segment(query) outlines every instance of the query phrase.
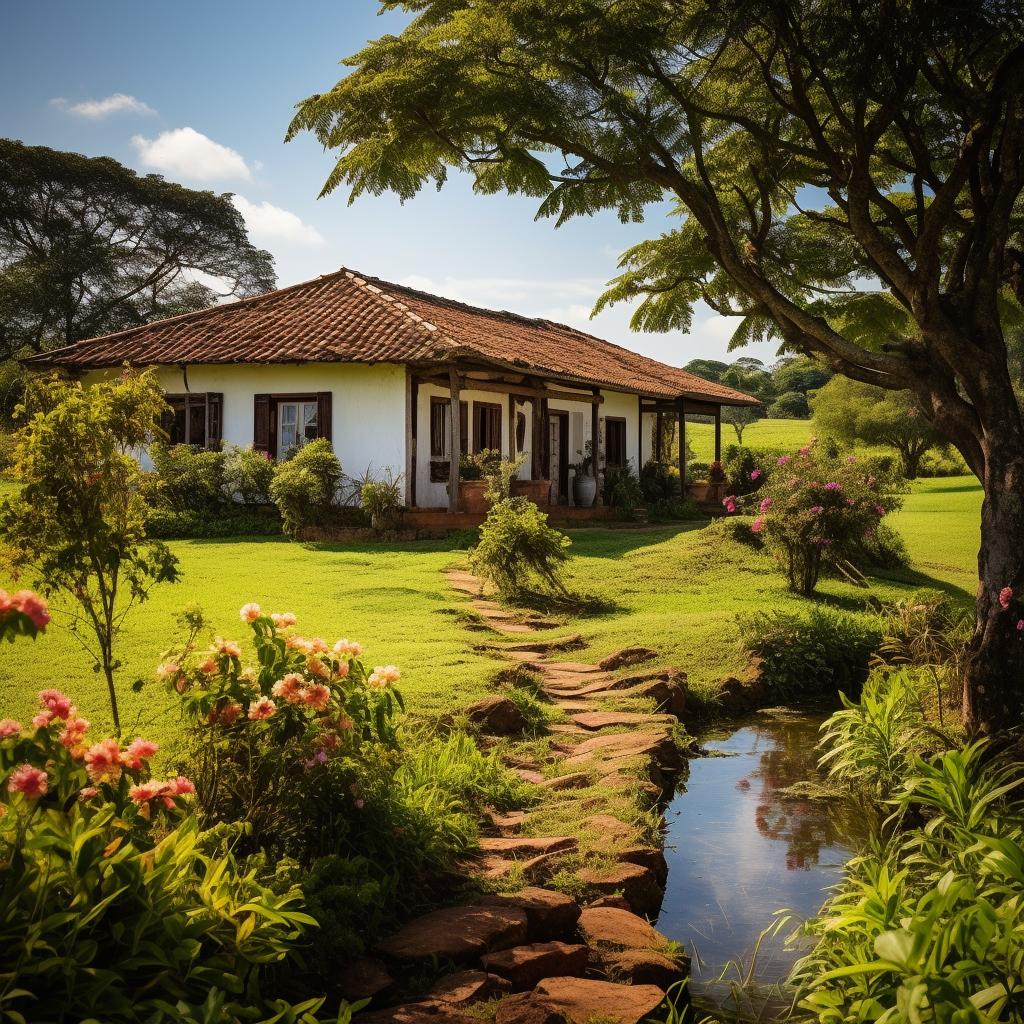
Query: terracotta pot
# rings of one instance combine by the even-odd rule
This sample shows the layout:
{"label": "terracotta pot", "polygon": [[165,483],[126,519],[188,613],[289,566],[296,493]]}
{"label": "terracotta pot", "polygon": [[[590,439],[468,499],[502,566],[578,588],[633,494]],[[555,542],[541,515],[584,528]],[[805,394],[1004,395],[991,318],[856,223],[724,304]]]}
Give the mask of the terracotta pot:
{"label": "terracotta pot", "polygon": [[488,484],[483,480],[461,480],[459,484],[459,511],[466,513],[486,514],[490,507],[490,503],[485,494]]}
{"label": "terracotta pot", "polygon": [[511,484],[511,496],[523,496],[540,506],[546,506],[550,504],[550,480],[514,480]]}
{"label": "terracotta pot", "polygon": [[708,500],[708,493],[712,485],[707,481],[695,481],[687,484],[687,496],[692,500],[698,503],[704,502]]}

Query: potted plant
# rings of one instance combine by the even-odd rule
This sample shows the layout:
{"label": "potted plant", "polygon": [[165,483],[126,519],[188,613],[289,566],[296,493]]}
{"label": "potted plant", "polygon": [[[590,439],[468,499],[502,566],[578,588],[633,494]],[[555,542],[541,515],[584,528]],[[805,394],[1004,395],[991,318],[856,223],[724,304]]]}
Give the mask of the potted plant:
{"label": "potted plant", "polygon": [[594,505],[597,494],[597,480],[592,471],[594,466],[592,442],[587,440],[582,451],[578,450],[576,454],[581,456],[580,461],[570,464],[568,468],[574,472],[573,483],[573,490],[574,504],[579,507],[590,507]]}
{"label": "potted plant", "polygon": [[706,496],[706,500],[716,502],[720,501],[724,493],[726,479],[724,470],[722,464],[718,459],[709,464],[708,483],[708,488]]}
{"label": "potted plant", "polygon": [[488,511],[490,503],[486,495],[488,483],[485,477],[486,464],[496,453],[486,450],[473,455],[465,454],[460,457],[459,476],[458,508],[460,512],[481,514]]}
{"label": "potted plant", "polygon": [[394,529],[398,524],[403,508],[400,485],[401,477],[393,478],[389,475],[386,479],[380,480],[369,479],[363,483],[360,492],[360,502],[364,510],[369,514],[372,528],[379,533],[387,532]]}

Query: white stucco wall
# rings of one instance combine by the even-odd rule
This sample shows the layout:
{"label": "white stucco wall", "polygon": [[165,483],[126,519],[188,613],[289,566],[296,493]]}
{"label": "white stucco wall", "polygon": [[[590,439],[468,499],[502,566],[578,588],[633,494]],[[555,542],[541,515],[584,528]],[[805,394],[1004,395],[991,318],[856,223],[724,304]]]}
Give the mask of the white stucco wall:
{"label": "white stucco wall", "polygon": [[[406,372],[403,364],[337,364],[263,365],[197,365],[187,367],[187,389],[181,369],[174,367],[157,368],[158,380],[167,393],[219,392],[223,394],[223,443],[249,447],[253,442],[255,394],[332,392],[332,443],[347,476],[360,477],[368,470],[379,476],[389,469],[395,477],[405,474]],[[109,375],[109,371],[87,374],[85,381]]]}

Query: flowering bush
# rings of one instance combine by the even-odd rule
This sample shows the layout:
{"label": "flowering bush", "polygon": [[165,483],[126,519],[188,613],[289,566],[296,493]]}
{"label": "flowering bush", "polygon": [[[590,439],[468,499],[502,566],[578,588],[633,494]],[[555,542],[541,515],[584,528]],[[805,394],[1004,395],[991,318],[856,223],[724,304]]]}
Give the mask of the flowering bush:
{"label": "flowering bush", "polygon": [[279,462],[275,466],[270,486],[270,494],[280,513],[284,532],[294,538],[305,526],[320,524],[335,503],[342,478],[342,467],[329,441],[319,437],[299,448],[291,457]]}
{"label": "flowering bush", "polygon": [[332,645],[320,638],[305,639],[295,632],[296,618],[292,613],[266,613],[254,602],[240,609],[241,620],[251,628],[255,658],[246,663],[240,643],[218,637],[206,651],[196,649],[197,625],[183,651],[166,656],[157,672],[178,695],[191,722],[200,808],[205,820],[247,823],[254,848],[302,859],[336,850],[339,838],[362,805],[359,778],[363,763],[384,757],[396,747],[396,716],[403,708],[397,666],[385,665],[368,670],[360,660],[361,645],[343,638]]}
{"label": "flowering bush", "polygon": [[[779,456],[766,483],[753,493],[745,497],[727,496],[722,503],[730,514],[745,506],[757,513],[750,528],[764,538],[766,545],[786,563],[790,589],[805,595],[814,593],[825,558],[847,557],[857,543],[871,537],[881,519],[898,505],[888,481],[863,470],[856,456],[834,459],[819,455],[813,442],[793,455]],[[767,474],[755,467],[749,475],[755,482],[765,479]]]}
{"label": "flowering bush", "polygon": [[[282,1020],[313,1022],[323,999],[310,999],[297,1006],[260,996],[260,975],[265,965],[284,960],[295,942],[315,921],[298,908],[298,890],[276,895],[258,882],[253,873],[240,871],[231,856],[210,857],[200,851],[196,818],[186,813],[195,787],[184,776],[154,778],[148,767],[157,745],[140,738],[124,746],[112,738],[89,738],[89,723],[59,690],[45,690],[39,693],[40,710],[29,723],[0,720],[0,987],[0,1019],[15,1021],[97,1020],[123,1022]],[[45,604],[29,591],[13,596],[0,593],[0,635],[38,631],[46,626]]]}

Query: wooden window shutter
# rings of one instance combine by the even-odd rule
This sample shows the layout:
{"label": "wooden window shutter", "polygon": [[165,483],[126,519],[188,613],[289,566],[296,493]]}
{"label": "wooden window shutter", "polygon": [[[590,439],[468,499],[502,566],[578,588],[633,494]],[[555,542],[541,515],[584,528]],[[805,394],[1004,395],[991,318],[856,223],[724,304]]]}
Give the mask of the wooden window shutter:
{"label": "wooden window shutter", "polygon": [[332,392],[318,392],[317,397],[317,424],[319,437],[332,441]]}
{"label": "wooden window shutter", "polygon": [[469,420],[468,403],[465,401],[460,401],[460,452],[465,455],[469,453]]}
{"label": "wooden window shutter", "polygon": [[270,422],[271,398],[270,394],[255,394],[254,399],[254,422],[253,445],[254,449],[267,452],[273,454],[271,443],[271,426]]}
{"label": "wooden window shutter", "polygon": [[207,447],[219,449],[223,440],[223,393],[207,393]]}

